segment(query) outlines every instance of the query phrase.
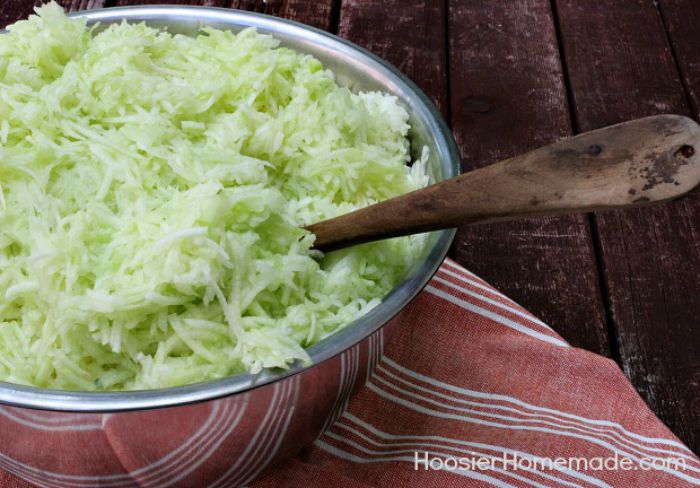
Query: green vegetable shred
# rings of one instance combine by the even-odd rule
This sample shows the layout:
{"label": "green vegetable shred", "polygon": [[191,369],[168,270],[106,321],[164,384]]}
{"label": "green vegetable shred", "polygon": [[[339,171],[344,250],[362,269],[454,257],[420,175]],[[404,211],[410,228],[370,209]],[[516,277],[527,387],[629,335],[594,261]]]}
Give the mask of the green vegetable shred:
{"label": "green vegetable shred", "polygon": [[49,388],[87,390],[126,390],[168,387],[269,368],[287,368],[294,360],[308,361],[306,349],[375,307],[401,279],[425,246],[424,236],[394,239],[327,254],[311,250],[314,236],[301,227],[426,185],[425,158],[410,162],[407,114],[394,97],[379,93],[354,93],[338,85],[317,59],[280,46],[273,37],[248,29],[237,34],[205,27],[196,37],[176,35],[141,24],[116,24],[100,31],[86,27],[86,20],[67,18],[55,2],[37,9],[38,15],[12,25],[0,39],[0,380]]}

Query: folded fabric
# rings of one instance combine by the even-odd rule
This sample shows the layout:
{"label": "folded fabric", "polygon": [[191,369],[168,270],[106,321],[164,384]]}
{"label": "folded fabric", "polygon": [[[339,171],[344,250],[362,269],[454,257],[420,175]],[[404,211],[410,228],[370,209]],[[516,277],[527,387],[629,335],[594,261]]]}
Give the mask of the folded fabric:
{"label": "folded fabric", "polygon": [[[256,487],[369,486],[476,486],[667,487],[700,485],[700,460],[670,432],[648,408],[613,361],[570,346],[549,327],[476,276],[448,259],[425,289],[391,327],[395,331],[368,381],[325,433],[298,457],[276,468],[251,485]],[[0,471],[0,488],[32,486]],[[380,334],[375,347],[384,347]]]}

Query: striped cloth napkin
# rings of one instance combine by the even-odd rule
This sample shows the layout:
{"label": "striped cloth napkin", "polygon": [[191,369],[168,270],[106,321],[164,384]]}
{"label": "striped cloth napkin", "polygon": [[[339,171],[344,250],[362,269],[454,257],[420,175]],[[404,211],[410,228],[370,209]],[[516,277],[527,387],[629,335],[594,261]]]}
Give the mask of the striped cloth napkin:
{"label": "striped cloth napkin", "polygon": [[[334,424],[302,454],[253,483],[254,487],[378,486],[617,487],[679,487],[700,485],[700,460],[653,415],[613,361],[583,350],[572,348],[545,324],[453,261],[446,260],[437,274],[402,317],[375,371]],[[7,474],[0,473],[0,488],[30,486]]]}

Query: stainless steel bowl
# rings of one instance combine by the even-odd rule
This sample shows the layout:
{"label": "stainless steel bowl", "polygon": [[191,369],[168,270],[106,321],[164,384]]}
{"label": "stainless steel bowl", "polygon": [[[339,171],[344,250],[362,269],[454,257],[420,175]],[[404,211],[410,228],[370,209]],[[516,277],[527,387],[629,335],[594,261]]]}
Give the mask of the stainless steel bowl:
{"label": "stainless steel bowl", "polygon": [[[363,383],[373,369],[392,330],[392,321],[426,284],[444,258],[455,231],[444,231],[431,234],[425,255],[398,286],[375,309],[309,350],[312,365],[295,364],[286,371],[266,371],[256,375],[247,374],[175,388],[145,391],[104,393],[59,391],[0,383],[0,467],[40,486],[175,486],[212,485],[228,486],[247,483],[272,464],[295,453],[316,438],[344,410],[355,387]],[[116,8],[75,13],[103,26],[124,20],[166,28],[171,32],[194,36],[203,25],[236,31],[250,26],[275,36],[285,46],[314,56],[335,73],[338,82],[355,90],[377,90],[397,96],[410,113],[412,151],[416,156],[426,145],[430,151],[430,176],[435,182],[459,174],[459,153],[449,129],[431,102],[410,80],[379,58],[349,42],[302,24],[253,13],[213,8],[156,6]]]}

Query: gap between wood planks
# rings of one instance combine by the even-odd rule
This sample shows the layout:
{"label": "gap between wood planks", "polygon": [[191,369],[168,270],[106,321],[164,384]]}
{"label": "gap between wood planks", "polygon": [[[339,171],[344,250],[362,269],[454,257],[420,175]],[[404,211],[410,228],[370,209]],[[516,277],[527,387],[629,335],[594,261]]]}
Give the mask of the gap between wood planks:
{"label": "gap between wood planks", "polygon": [[[700,231],[700,195],[691,195],[682,200],[643,210],[616,211],[597,215],[594,220],[602,276],[607,292],[607,311],[625,373],[659,417],[694,450],[700,449],[700,374],[698,317],[700,313],[700,251],[696,237]],[[603,1],[596,9],[585,10],[576,0],[554,0],[560,34],[560,49],[565,63],[575,124],[578,130],[587,130],[636,117],[665,112],[690,114],[689,82],[694,78],[682,75],[699,61],[697,34],[693,35],[686,18],[700,18],[698,2],[670,0],[657,4],[649,0],[632,0],[628,2]],[[669,18],[681,27],[671,30]],[[685,36],[673,35],[676,31],[685,32]]]}
{"label": "gap between wood planks", "polygon": [[[449,2],[450,98],[452,127],[468,168],[483,166],[571,135],[571,126],[559,52],[548,0],[524,0],[519,2],[453,1]],[[605,355],[611,355],[592,236],[587,217],[579,214],[561,217],[459,229],[452,255],[461,263],[486,279],[551,325],[571,344]]]}
{"label": "gap between wood planks", "polygon": [[[609,298],[610,292],[603,271],[604,264],[602,255],[601,240],[596,223],[595,213],[589,213],[588,222],[591,231],[595,260],[598,271],[599,287],[604,310],[604,318],[609,341],[610,355],[619,365],[623,366],[618,335],[616,332],[612,317],[611,306]],[[573,135],[580,133],[573,103],[572,90],[568,72],[569,72],[563,46],[562,36],[556,0],[549,0],[552,13],[552,18],[556,34],[556,39],[561,61],[563,79],[566,92],[568,110]]]}

